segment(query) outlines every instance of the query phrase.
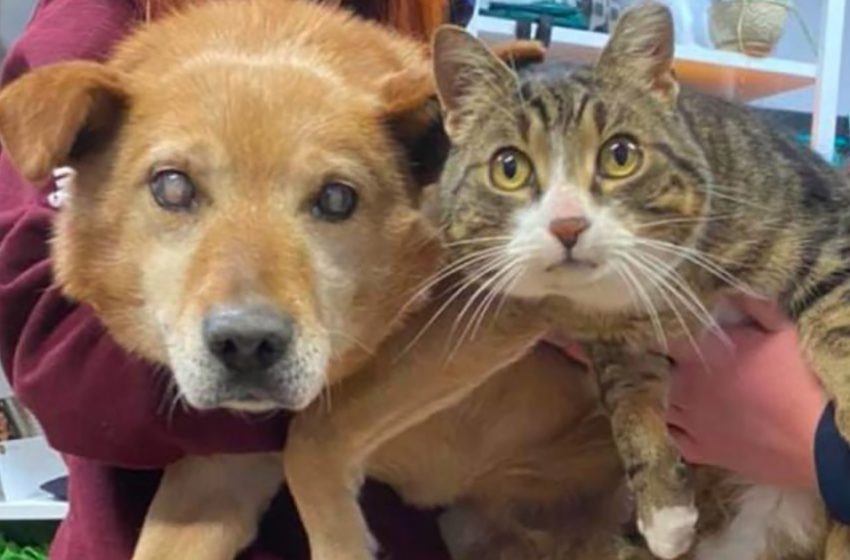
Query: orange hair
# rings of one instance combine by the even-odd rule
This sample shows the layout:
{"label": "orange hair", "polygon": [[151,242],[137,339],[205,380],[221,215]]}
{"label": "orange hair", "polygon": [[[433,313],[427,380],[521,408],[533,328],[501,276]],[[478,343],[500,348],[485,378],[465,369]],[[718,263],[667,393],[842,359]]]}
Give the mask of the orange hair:
{"label": "orange hair", "polygon": [[[448,0],[329,0],[327,4],[339,4],[349,8],[364,17],[384,23],[402,33],[424,40],[428,40],[438,26],[446,21],[448,12]],[[207,0],[136,0],[145,20],[151,20],[171,11],[192,4]]]}
{"label": "orange hair", "polygon": [[[428,40],[436,29],[447,20],[448,12],[448,0],[390,0],[385,18],[381,20],[402,33],[416,37],[423,40]],[[386,3],[379,0],[371,0],[372,3]]]}

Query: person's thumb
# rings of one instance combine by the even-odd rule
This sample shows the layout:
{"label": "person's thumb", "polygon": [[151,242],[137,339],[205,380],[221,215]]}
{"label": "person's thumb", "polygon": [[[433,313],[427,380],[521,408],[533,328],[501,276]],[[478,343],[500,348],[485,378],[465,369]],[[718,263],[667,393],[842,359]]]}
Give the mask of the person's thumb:
{"label": "person's thumb", "polygon": [[775,332],[780,331],[790,326],[790,321],[785,315],[777,303],[773,301],[747,296],[736,296],[731,300],[735,306],[752,319],[755,323],[766,331]]}
{"label": "person's thumb", "polygon": [[574,360],[586,366],[589,366],[589,361],[585,353],[581,344],[575,340],[558,333],[554,333],[544,338],[544,341],[557,347],[568,356]]}

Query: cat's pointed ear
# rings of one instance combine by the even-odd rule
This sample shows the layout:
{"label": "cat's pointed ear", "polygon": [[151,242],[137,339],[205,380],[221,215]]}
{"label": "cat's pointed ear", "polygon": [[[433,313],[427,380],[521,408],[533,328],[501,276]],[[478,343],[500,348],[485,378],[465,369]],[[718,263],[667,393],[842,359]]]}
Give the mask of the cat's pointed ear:
{"label": "cat's pointed ear", "polygon": [[647,1],[630,8],[621,15],[609,40],[601,55],[596,67],[597,78],[615,83],[629,83],[648,90],[667,102],[673,103],[678,95],[679,87],[673,69],[675,42],[674,26],[672,16],[668,8],[660,3]]}
{"label": "cat's pointed ear", "polygon": [[502,47],[499,53],[493,52],[482,42],[461,28],[454,26],[443,26],[435,33],[433,45],[433,70],[438,96],[444,112],[444,125],[450,137],[455,138],[463,127],[464,117],[474,111],[474,105],[509,96],[520,87],[517,76],[503,59],[513,56],[514,60],[524,61],[539,55],[542,59],[542,51],[531,43]]}

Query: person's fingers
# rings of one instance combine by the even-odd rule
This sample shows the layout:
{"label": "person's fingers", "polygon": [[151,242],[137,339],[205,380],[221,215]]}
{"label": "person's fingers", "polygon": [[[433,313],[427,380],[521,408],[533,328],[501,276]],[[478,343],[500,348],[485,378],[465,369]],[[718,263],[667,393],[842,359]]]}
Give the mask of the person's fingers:
{"label": "person's fingers", "polygon": [[668,408],[675,408],[681,406],[686,406],[691,402],[691,398],[695,391],[694,387],[700,380],[695,376],[699,374],[685,368],[677,367],[673,371],[670,381],[668,392]]}
{"label": "person's fingers", "polygon": [[578,362],[588,367],[589,363],[586,355],[583,350],[581,344],[559,333],[552,333],[544,338],[544,341],[557,347],[569,357]]}
{"label": "person's fingers", "polygon": [[705,363],[710,366],[719,358],[730,351],[728,343],[729,331],[724,329],[723,333],[711,332],[706,331],[698,336],[678,338],[670,343],[668,354],[675,364]]}
{"label": "person's fingers", "polygon": [[694,438],[685,430],[675,425],[668,425],[668,430],[678,449],[684,459],[690,463],[700,464],[704,464],[704,454]]}
{"label": "person's fingers", "polygon": [[690,424],[690,415],[687,407],[676,404],[671,402],[666,411],[665,416],[667,423],[681,428]]}
{"label": "person's fingers", "polygon": [[691,341],[677,341],[671,348],[671,356],[676,366],[676,371],[687,371],[689,375],[699,373],[707,375],[720,375],[734,371],[738,360],[752,349],[759,346],[773,334],[764,331],[760,326],[737,326],[724,329],[724,338],[714,333],[707,333],[699,341],[699,345],[695,348]]}

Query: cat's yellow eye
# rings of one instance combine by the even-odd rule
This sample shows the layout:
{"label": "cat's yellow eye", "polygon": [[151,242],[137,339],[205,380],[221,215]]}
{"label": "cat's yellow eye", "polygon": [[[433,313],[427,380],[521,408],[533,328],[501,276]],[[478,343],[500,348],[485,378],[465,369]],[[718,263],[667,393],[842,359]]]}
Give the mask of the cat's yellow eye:
{"label": "cat's yellow eye", "polygon": [[635,173],[640,167],[643,158],[642,151],[633,139],[623,136],[613,138],[604,144],[598,155],[598,173],[605,177],[615,179],[625,178]]}
{"label": "cat's yellow eye", "polygon": [[490,163],[490,178],[494,187],[506,191],[516,191],[528,185],[534,173],[533,165],[529,157],[521,151],[515,148],[505,148],[500,150],[495,154]]}

